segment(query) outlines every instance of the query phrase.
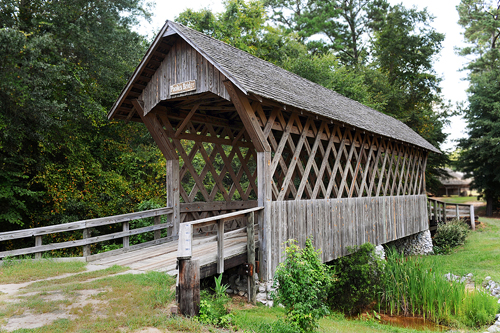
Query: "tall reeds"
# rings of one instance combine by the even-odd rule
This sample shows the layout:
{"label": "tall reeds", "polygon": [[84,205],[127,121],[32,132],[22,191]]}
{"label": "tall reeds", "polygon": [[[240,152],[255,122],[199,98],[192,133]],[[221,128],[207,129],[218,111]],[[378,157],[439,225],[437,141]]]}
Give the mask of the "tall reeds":
{"label": "tall reeds", "polygon": [[469,327],[485,325],[492,321],[498,309],[497,300],[484,292],[476,289],[467,290],[464,283],[447,281],[443,271],[437,266],[426,266],[416,257],[405,257],[393,249],[389,249],[387,253],[387,261],[385,267],[385,275],[383,292],[381,293],[379,303],[381,307],[391,314],[411,316],[422,316],[438,323],[448,324],[461,323]]}

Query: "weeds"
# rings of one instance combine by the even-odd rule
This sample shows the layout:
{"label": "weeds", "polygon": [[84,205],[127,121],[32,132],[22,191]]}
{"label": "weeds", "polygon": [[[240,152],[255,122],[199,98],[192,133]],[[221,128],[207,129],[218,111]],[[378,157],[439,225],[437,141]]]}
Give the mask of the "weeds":
{"label": "weeds", "polygon": [[204,290],[201,292],[200,311],[198,320],[203,323],[220,327],[228,327],[232,325],[233,315],[228,311],[227,306],[231,299],[226,293],[228,286],[223,284],[222,283],[222,274],[220,274],[218,278],[215,276],[215,287],[213,296]]}
{"label": "weeds", "polygon": [[457,325],[464,325],[472,327],[485,325],[492,321],[498,309],[498,305],[495,299],[478,290],[467,291],[463,283],[451,283],[444,277],[445,273],[436,266],[426,266],[417,258],[406,258],[393,249],[389,249],[387,253],[387,262],[385,266],[385,276],[384,291],[380,300],[381,306],[391,314],[421,316],[428,318],[437,323]]}

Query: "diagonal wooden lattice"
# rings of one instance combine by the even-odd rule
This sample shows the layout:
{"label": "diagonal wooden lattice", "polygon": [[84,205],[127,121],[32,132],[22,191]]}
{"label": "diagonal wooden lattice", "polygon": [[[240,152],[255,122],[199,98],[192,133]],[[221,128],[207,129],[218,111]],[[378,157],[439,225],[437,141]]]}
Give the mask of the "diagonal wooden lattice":
{"label": "diagonal wooden lattice", "polygon": [[[209,123],[196,124],[190,121],[188,116],[181,122],[173,125],[168,117],[164,114],[159,114],[164,129],[169,139],[182,161],[179,176],[181,183],[179,189],[181,200],[186,203],[204,202],[208,203],[224,201],[229,202],[240,200],[247,201],[256,199],[257,185],[256,153],[244,128],[231,128],[227,126],[219,126]],[[182,220],[204,218],[214,214],[213,209],[199,212],[193,211],[183,215]]]}
{"label": "diagonal wooden lattice", "polygon": [[353,128],[348,128],[343,125],[320,119],[313,115],[305,115],[294,112],[288,112],[278,107],[265,111],[259,102],[252,102],[252,108],[258,119],[264,137],[268,142],[272,150],[272,157],[270,169],[272,177],[271,189],[274,200],[334,198],[352,197],[413,195],[421,193],[423,187],[426,156],[425,152],[417,147],[397,142]]}

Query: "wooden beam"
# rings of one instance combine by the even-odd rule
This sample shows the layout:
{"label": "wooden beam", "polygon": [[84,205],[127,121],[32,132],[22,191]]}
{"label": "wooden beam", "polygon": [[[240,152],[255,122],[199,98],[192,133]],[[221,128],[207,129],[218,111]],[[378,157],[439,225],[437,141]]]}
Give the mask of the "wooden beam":
{"label": "wooden beam", "polygon": [[235,106],[240,117],[245,127],[253,142],[255,147],[258,152],[270,152],[271,148],[265,137],[259,124],[256,115],[252,108],[248,99],[238,88],[233,85],[230,81],[226,80],[224,84],[230,96],[232,101]]}
{"label": "wooden beam", "polygon": [[188,115],[185,117],[181,124],[177,129],[174,136],[176,137],[181,133],[182,133],[185,127],[198,108],[200,104],[195,104],[192,108]]}
{"label": "wooden beam", "polygon": [[142,104],[137,100],[132,100],[134,107],[137,111],[146,127],[151,134],[154,140],[162,153],[167,160],[178,160],[178,156],[175,152],[175,150],[168,139],[166,134],[155,113],[151,112],[146,115],[144,114],[144,110]]}

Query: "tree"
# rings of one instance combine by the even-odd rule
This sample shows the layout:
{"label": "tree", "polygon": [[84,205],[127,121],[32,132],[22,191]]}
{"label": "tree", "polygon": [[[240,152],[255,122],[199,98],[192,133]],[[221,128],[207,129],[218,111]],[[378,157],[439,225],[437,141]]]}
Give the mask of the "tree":
{"label": "tree", "polygon": [[[143,162],[145,167],[160,154],[152,148],[153,142],[142,127],[131,124],[124,128],[106,119],[106,114],[142,56],[147,45],[144,38],[131,30],[140,17],[150,17],[141,0],[89,1],[4,0],[0,17],[0,161],[0,223],[7,229],[38,226],[119,213],[133,207],[147,195],[140,185],[151,181],[159,173],[156,166],[149,176],[141,172],[137,163]],[[160,196],[162,186],[151,186],[151,191]],[[135,166],[123,165],[134,161]]]}
{"label": "tree", "polygon": [[500,33],[500,1],[462,0],[457,9],[460,16],[459,24],[465,29],[464,37],[471,45],[460,50],[462,55],[472,55],[476,57],[467,65],[469,82],[468,97],[469,105],[463,109],[463,115],[467,121],[468,137],[459,141],[461,152],[458,163],[468,176],[474,176],[472,187],[480,191],[487,201],[486,216],[492,216],[493,209],[500,207],[500,91],[499,87],[500,77],[500,47],[498,40]]}

